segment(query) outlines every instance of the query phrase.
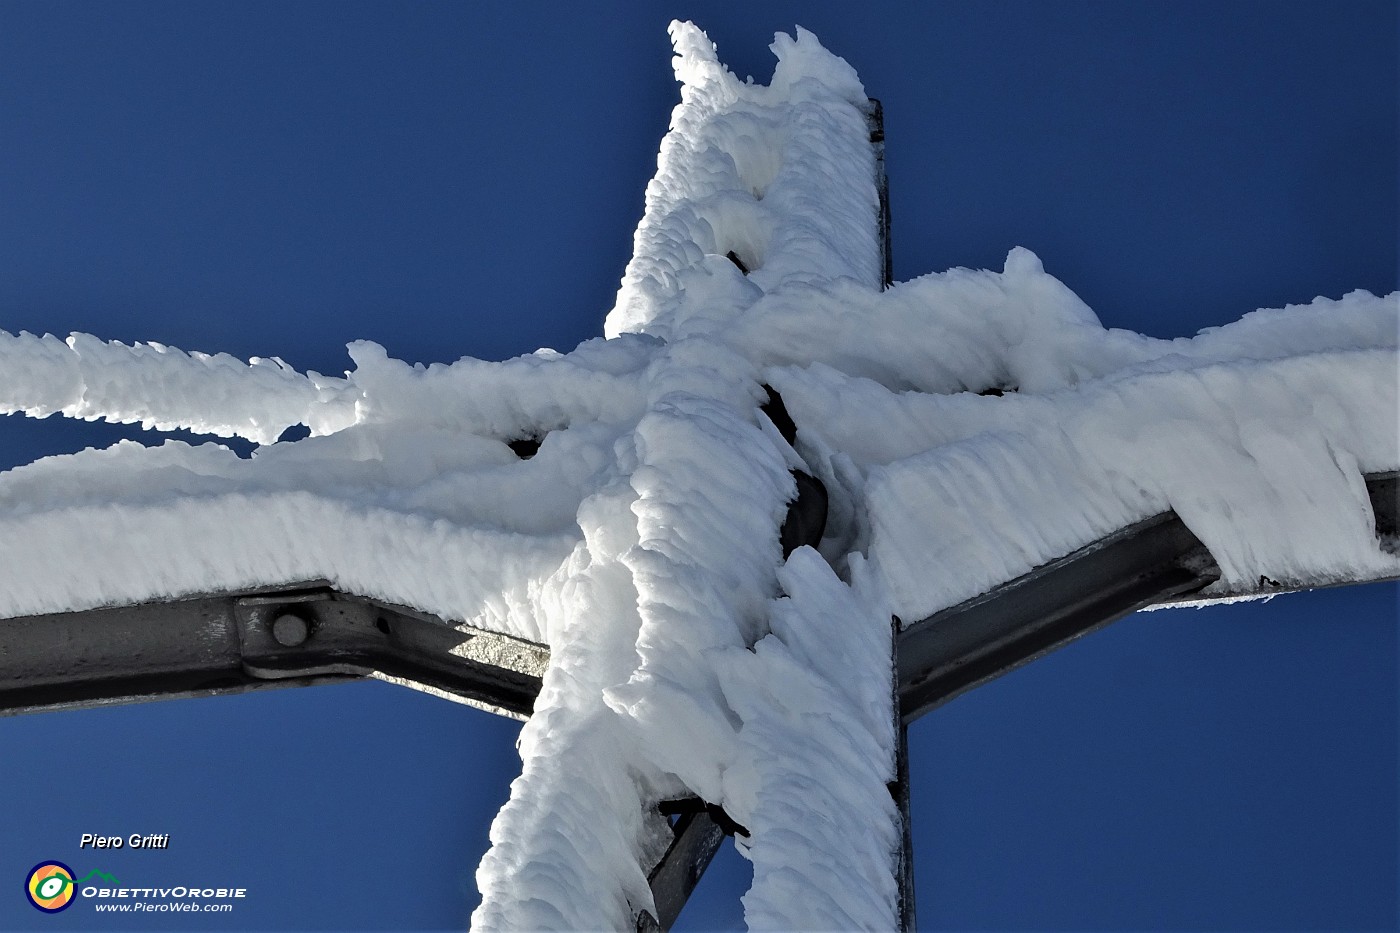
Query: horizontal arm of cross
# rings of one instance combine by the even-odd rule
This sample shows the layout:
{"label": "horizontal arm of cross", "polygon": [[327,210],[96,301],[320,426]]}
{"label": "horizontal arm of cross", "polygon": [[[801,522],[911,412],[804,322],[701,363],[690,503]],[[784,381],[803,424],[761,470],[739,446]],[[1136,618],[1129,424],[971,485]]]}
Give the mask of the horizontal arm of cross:
{"label": "horizontal arm of cross", "polygon": [[[371,676],[520,718],[530,715],[548,659],[548,648],[498,633],[459,628],[428,614],[335,590],[318,581],[294,587],[0,620],[0,715],[333,682]],[[1219,577],[1207,550],[1173,512],[1146,519],[929,618],[904,626],[898,643],[900,713],[906,723],[957,696],[1137,610],[1189,598]],[[1365,477],[1380,537],[1397,536],[1397,473]],[[1285,589],[1262,579],[1258,591],[1231,595],[1267,595]]]}

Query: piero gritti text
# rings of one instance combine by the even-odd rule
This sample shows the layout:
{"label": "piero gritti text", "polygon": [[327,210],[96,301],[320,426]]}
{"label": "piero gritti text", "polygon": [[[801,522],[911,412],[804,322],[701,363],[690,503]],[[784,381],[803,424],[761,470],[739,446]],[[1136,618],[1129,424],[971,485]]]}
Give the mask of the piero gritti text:
{"label": "piero gritti text", "polygon": [[110,849],[168,849],[170,834],[147,834],[133,833],[126,837],[118,836],[98,835],[85,833],[81,835],[79,848]]}

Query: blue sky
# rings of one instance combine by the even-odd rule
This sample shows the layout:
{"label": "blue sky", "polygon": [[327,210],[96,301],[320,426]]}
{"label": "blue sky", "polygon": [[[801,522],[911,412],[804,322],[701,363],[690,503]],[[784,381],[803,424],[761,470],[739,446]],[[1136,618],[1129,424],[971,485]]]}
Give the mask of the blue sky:
{"label": "blue sky", "polygon": [[[1393,3],[931,3],[919,5],[643,3],[583,5],[8,2],[0,4],[0,328],[164,342],[189,349],[282,357],[302,370],[343,371],[345,342],[368,337],[409,361],[498,358],[596,336],[614,294],[675,92],[664,25],[688,17],[707,28],[736,72],[767,79],[771,33],[801,22],[854,64],[886,112],[897,279],[959,265],[998,267],[1011,245],[1029,246],[1109,324],[1169,337],[1224,323],[1256,307],[1397,286],[1397,21]],[[1137,616],[929,715],[912,729],[920,925],[928,929],[1385,929],[1397,926],[1397,589],[1385,585],[1281,598],[1267,604]],[[45,918],[18,894],[25,871],[46,857],[147,884],[206,879],[249,887],[248,903],[204,929],[436,929],[462,926],[477,898],[471,876],[516,765],[513,723],[390,686],[365,684],[0,720],[0,891],[0,929],[97,929],[82,907]],[[142,434],[130,428],[0,419],[0,466]],[[722,858],[682,921],[690,930],[736,924],[745,863]],[[80,833],[171,833],[166,852],[79,853]]]}

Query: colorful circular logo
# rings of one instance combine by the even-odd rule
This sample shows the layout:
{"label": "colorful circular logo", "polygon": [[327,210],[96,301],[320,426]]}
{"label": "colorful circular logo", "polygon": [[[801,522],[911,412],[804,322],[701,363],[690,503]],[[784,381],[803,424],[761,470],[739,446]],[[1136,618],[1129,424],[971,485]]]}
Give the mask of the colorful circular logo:
{"label": "colorful circular logo", "polygon": [[29,902],[38,910],[49,913],[56,913],[68,907],[75,898],[76,890],[73,871],[65,864],[55,861],[45,861],[35,866],[27,876],[25,889]]}

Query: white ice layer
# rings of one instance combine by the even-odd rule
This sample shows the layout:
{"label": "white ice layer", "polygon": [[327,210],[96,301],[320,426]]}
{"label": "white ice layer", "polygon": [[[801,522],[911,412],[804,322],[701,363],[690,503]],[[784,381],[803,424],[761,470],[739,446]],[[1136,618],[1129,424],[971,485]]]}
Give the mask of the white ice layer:
{"label": "white ice layer", "polygon": [[888,608],[859,558],[852,560],[853,587],[843,584],[812,548],[799,548],[778,574],[787,597],[776,601],[770,615],[771,633],[756,643],[751,651],[731,650],[717,666],[728,702],[743,722],[738,753],[724,776],[726,808],[752,833],[739,847],[754,864],[754,884],[744,899],[745,919],[751,930],[891,930],[899,927],[895,856],[901,845],[899,815],[889,789],[895,724],[891,711],[891,623]]}
{"label": "white ice layer", "polygon": [[[882,256],[871,212],[876,197],[873,153],[869,143],[866,96],[853,68],[821,47],[814,35],[798,27],[796,40],[780,33],[771,47],[779,61],[769,86],[740,82],[718,61],[714,44],[691,24],[673,23],[674,67],[683,92],[658,156],[658,171],[647,187],[645,214],[634,236],[634,252],[606,326],[607,336],[639,331],[671,339],[729,328],[756,297],[790,284],[822,284],[846,277],[870,287],[879,285]],[[694,301],[693,282],[718,274],[733,282],[736,294],[724,302]],[[730,252],[750,271],[747,280],[734,278]],[[827,188],[820,180],[840,180]]]}
{"label": "white ice layer", "polygon": [[[670,835],[654,804],[690,795],[720,806],[750,833],[740,846],[755,868],[744,911],[752,929],[890,929],[895,923],[899,818],[885,784],[895,777],[890,618],[921,619],[1150,515],[1175,509],[1222,567],[1216,596],[1256,591],[1261,577],[1296,586],[1397,575],[1400,559],[1380,546],[1362,475],[1400,468],[1396,341],[1400,300],[1360,293],[1255,314],[1189,339],[1167,341],[1105,328],[1028,250],[1012,249],[1001,272],[956,269],[881,291],[875,172],[865,94],[853,70],[804,31],[774,40],[778,64],[769,86],[737,81],[694,25],[672,24],[682,101],[673,114],[605,339],[507,361],[410,367],[369,342],[350,346],[354,368],[342,378],[162,347],[0,333],[0,411],[111,420],[248,438],[262,445],[248,461],[217,445],[119,446],[39,461],[0,476],[0,618],[311,580],[549,644],[552,658],[534,714],[521,733],[522,774],[492,829],[493,847],[480,867],[477,929],[619,929],[653,906],[645,877]],[[793,468],[819,476],[831,499],[824,538],[784,560],[778,532],[794,493]],[[795,450],[759,410],[765,382],[779,391],[798,428]],[[540,439],[535,457],[520,461],[507,442]],[[313,432],[297,443],[271,443],[298,422]]]}
{"label": "white ice layer", "polygon": [[[861,311],[822,309],[795,328],[786,308],[750,317],[742,344],[751,348],[814,340],[804,365],[771,366],[766,374],[803,430],[801,450],[848,507],[824,544],[824,551],[867,551],[903,620],[919,620],[1146,517],[1172,509],[1208,547],[1223,573],[1206,595],[1255,591],[1261,577],[1292,587],[1396,575],[1400,561],[1380,548],[1362,475],[1395,470],[1400,457],[1396,348],[1400,302],[1363,293],[1253,314],[1190,339],[1160,340],[1101,327],[1091,312],[1026,250],[1016,249],[1001,273],[955,270],[897,286]],[[824,354],[811,335],[840,330],[848,339]],[[875,322],[894,318],[906,341],[895,347]],[[1000,398],[963,389],[1007,388]],[[922,358],[923,366],[900,365],[899,356]]]}
{"label": "white ice layer", "polygon": [[139,424],[148,429],[168,430],[183,427],[223,436],[237,436],[270,445],[289,425],[316,420],[323,434],[353,423],[341,402],[346,381],[295,372],[279,359],[252,359],[246,364],[226,354],[189,353],[156,343],[130,345],[101,341],[87,334],[73,334],[64,342],[51,335],[11,334],[0,331],[0,414],[20,412],[39,418],[58,412],[69,417]]}

